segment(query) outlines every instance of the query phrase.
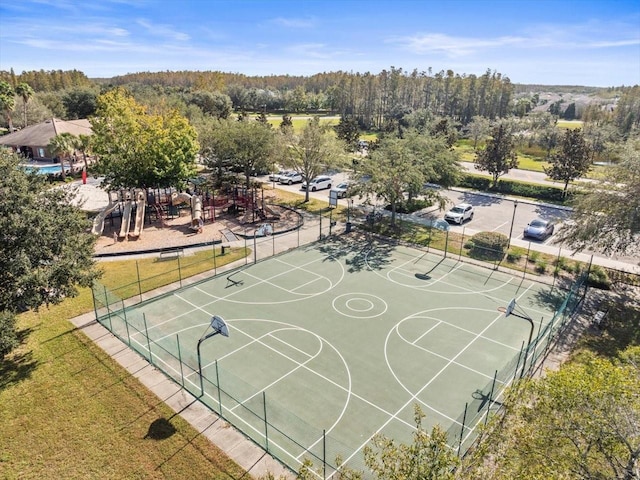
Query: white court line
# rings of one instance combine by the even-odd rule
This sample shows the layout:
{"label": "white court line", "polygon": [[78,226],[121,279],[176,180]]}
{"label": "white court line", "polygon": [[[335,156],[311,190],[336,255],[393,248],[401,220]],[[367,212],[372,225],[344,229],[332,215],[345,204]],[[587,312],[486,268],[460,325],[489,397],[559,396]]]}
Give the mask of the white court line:
{"label": "white court line", "polygon": [[[361,446],[342,462],[346,464],[371,441],[373,437],[382,431],[392,420],[397,419],[397,415],[401,413],[410,403],[414,402],[421,393],[437,378],[465,351],[487,330],[503,315],[501,314],[495,318],[493,322],[488,325],[444,366],[433,376],[431,380],[424,385],[420,390],[414,394],[410,393],[411,397],[403,406],[398,409],[394,415],[390,416],[388,420],[379,427],[374,434],[369,437],[365,442],[360,445]],[[521,294],[520,298],[528,291],[530,287]]]}
{"label": "white court line", "polygon": [[[227,295],[223,296],[217,296],[200,288],[199,286],[191,287],[194,289],[213,299],[214,300],[192,309],[154,325],[149,330],[189,315],[198,310],[202,310],[202,307],[208,307],[220,301],[224,301],[240,303],[253,303],[245,301],[235,301],[229,298],[232,296],[258,286],[262,283],[285,274],[289,272],[281,272],[265,279],[261,279],[257,284],[249,285],[243,288],[236,290],[235,289]],[[277,302],[260,302],[263,304],[279,304],[295,302],[301,300],[299,297],[294,299]],[[190,305],[195,305],[185,299],[177,293],[172,293],[171,296],[175,297]],[[324,260],[324,258],[318,258],[304,264],[299,268]],[[162,339],[193,327],[189,327],[174,332],[158,339]],[[319,292],[315,294],[310,294],[303,299],[306,299],[326,292]],[[342,277],[336,282],[336,286],[344,277],[344,268],[342,268]],[[219,279],[221,277],[215,277],[213,280]]]}

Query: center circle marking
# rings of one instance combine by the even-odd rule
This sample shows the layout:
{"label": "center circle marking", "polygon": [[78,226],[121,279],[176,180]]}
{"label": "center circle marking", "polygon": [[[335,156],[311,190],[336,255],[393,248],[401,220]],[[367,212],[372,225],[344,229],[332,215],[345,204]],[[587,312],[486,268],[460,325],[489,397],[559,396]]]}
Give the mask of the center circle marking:
{"label": "center circle marking", "polygon": [[334,309],[343,316],[356,319],[365,319],[374,318],[383,315],[388,309],[387,303],[381,298],[377,296],[362,292],[354,292],[337,296],[332,303]]}

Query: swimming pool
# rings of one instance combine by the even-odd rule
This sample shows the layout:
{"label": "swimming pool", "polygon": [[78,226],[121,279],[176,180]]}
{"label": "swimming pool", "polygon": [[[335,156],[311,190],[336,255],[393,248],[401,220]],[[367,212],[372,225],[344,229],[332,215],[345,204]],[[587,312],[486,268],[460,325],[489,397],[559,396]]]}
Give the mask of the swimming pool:
{"label": "swimming pool", "polygon": [[[58,164],[54,164],[52,165],[37,166],[33,165],[23,165],[24,169],[28,171],[36,171],[36,173],[44,175],[57,174],[61,173],[61,166]],[[65,173],[69,171],[68,167],[65,167]]]}

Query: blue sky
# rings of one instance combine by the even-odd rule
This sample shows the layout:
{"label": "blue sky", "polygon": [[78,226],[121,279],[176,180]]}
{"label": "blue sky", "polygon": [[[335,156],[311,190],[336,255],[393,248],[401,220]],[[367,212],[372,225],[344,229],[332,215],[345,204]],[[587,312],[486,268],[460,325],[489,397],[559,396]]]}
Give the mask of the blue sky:
{"label": "blue sky", "polygon": [[561,1],[555,0],[437,0],[178,0],[168,1],[134,0],[18,0],[0,2],[0,70],[79,69],[90,77],[109,77],[131,72],[175,70],[214,70],[252,75],[284,74],[305,75],[339,70],[377,73],[392,66],[408,71],[451,70],[458,74],[482,74],[488,69],[499,71],[513,82],[552,85],[618,86],[640,84],[640,0]]}

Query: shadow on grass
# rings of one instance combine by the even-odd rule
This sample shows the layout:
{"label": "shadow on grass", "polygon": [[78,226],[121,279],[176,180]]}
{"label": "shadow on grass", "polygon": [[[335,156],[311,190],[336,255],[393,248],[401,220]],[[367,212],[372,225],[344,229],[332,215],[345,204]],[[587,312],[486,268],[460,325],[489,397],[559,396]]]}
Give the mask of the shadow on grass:
{"label": "shadow on grass", "polygon": [[162,440],[170,437],[175,434],[177,430],[170,422],[170,421],[162,417],[160,417],[153,421],[150,425],[147,433],[143,439]]}
{"label": "shadow on grass", "polygon": [[[16,350],[3,358],[0,362],[0,391],[12,386],[30,378],[38,363],[33,357],[33,353],[29,351],[21,353]],[[27,328],[17,332],[18,340],[21,346],[25,341],[33,329]]]}

